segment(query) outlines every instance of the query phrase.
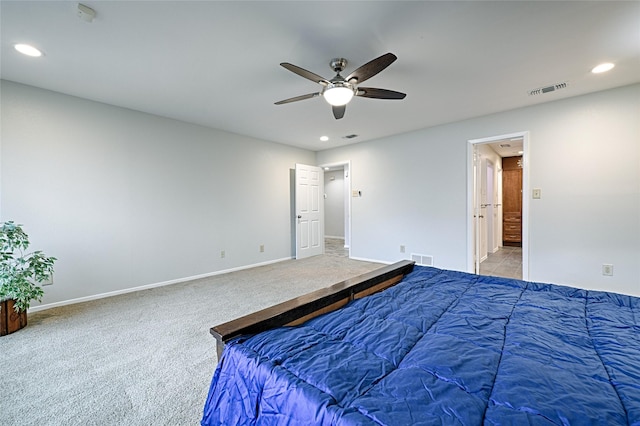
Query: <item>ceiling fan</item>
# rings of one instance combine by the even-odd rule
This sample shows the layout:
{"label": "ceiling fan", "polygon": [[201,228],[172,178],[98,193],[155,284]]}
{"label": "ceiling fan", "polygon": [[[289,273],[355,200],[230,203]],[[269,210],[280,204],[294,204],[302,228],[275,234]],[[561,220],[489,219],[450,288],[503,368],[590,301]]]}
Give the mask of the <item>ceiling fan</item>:
{"label": "ceiling fan", "polygon": [[347,103],[355,96],[379,99],[404,99],[407,94],[385,89],[358,86],[359,84],[381,72],[398,58],[392,53],[387,53],[359,67],[345,78],[340,75],[347,65],[347,60],[343,58],[335,58],[331,60],[330,66],[337,75],[330,80],[292,64],[284,62],[280,65],[288,70],[323,86],[319,92],[311,93],[275,102],[278,105],[323,96],[332,107],[334,117],[339,120],[344,116]]}

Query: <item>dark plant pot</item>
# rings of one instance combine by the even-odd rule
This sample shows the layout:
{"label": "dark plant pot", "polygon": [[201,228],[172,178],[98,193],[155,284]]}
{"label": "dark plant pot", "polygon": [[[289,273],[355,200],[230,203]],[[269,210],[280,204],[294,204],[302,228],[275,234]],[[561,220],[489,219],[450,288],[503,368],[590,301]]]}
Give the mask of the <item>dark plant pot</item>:
{"label": "dark plant pot", "polygon": [[14,309],[14,300],[10,299],[0,302],[0,336],[4,336],[12,333],[24,328],[27,324],[27,311],[16,312]]}

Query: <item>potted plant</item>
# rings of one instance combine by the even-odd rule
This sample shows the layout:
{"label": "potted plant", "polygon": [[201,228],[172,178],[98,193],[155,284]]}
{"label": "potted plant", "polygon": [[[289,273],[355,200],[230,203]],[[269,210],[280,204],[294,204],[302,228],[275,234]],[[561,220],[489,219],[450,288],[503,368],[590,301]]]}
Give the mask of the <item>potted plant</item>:
{"label": "potted plant", "polygon": [[32,300],[41,300],[44,292],[39,283],[49,280],[53,272],[53,266],[56,258],[47,256],[40,251],[25,253],[29,246],[28,236],[23,230],[21,225],[16,224],[12,221],[0,223],[0,335],[8,334],[23,328],[27,323],[27,311]]}

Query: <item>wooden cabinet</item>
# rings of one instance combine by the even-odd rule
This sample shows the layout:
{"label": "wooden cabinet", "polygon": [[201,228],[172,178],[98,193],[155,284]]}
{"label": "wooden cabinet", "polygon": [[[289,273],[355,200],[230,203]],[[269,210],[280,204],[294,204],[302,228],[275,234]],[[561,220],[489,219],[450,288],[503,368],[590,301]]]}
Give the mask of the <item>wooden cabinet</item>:
{"label": "wooden cabinet", "polygon": [[503,183],[502,194],[503,216],[503,245],[521,246],[522,238],[522,171],[521,163],[522,156],[518,157],[509,157],[503,158]]}
{"label": "wooden cabinet", "polygon": [[522,238],[521,237],[522,233],[521,226],[521,214],[512,212],[510,213],[503,213],[503,244],[508,245],[511,243],[521,243]]}

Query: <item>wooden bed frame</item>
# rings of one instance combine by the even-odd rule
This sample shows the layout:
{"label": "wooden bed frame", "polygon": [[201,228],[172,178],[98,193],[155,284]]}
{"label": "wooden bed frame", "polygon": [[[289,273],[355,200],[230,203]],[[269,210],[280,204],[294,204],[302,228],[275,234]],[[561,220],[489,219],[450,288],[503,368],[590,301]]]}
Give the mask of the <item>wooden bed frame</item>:
{"label": "wooden bed frame", "polygon": [[298,325],[319,315],[339,309],[351,301],[378,292],[396,284],[407,274],[413,270],[414,265],[413,261],[404,260],[335,284],[329,287],[312,292],[237,319],[212,327],[210,331],[217,341],[217,354],[220,359],[226,342],[233,338],[246,334],[255,334],[276,327],[288,325]]}

